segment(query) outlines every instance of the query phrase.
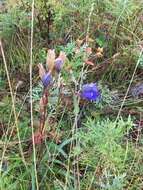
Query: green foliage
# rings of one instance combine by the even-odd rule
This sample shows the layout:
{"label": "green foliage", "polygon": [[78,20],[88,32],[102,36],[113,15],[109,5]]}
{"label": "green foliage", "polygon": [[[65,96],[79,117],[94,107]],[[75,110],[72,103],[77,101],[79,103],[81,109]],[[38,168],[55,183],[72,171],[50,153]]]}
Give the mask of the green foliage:
{"label": "green foliage", "polygon": [[[92,150],[92,153],[96,153],[100,158],[103,158],[103,162],[105,162],[106,168],[109,166],[109,168],[116,167],[122,168],[122,164],[124,159],[125,152],[126,150],[122,143],[126,134],[128,134],[129,130],[133,127],[133,124],[129,117],[129,119],[125,122],[121,119],[118,123],[107,120],[100,122],[95,123],[95,121],[90,119],[89,119],[85,125],[86,126],[85,131],[81,131],[80,136],[80,140],[83,146],[88,150],[88,149]],[[87,135],[88,132],[88,137]]]}
{"label": "green foliage", "polygon": [[[17,155],[15,154],[14,156],[11,152],[11,159],[10,157],[7,161],[6,159],[5,162],[7,165],[7,169],[6,167],[5,171],[2,171],[0,181],[0,189],[15,190],[18,188],[18,189],[23,190],[23,189],[26,190],[28,187],[28,180],[30,176],[30,171],[31,170],[27,171],[22,170],[23,164],[21,158]],[[14,174],[16,175],[13,175]]]}
{"label": "green foliage", "polygon": [[0,114],[2,117],[1,116],[1,121],[4,123],[8,123],[8,122],[11,117],[11,113],[13,116],[11,109],[12,111],[12,106],[11,99],[7,96],[6,96],[1,100],[0,105]]}
{"label": "green foliage", "polygon": [[[97,180],[95,176],[95,182],[96,183],[92,182],[96,186],[100,186],[104,189],[118,189],[122,188],[123,180],[125,184],[125,182],[123,173],[126,173],[126,169],[128,165],[128,161],[132,159],[133,159],[132,152],[132,144],[128,145],[124,144],[126,138],[125,137],[133,126],[133,121],[132,123],[130,116],[127,121],[123,121],[121,118],[118,122],[110,121],[109,119],[101,121],[96,122],[90,118],[88,120],[85,125],[84,129],[80,130],[80,131],[77,135],[78,140],[79,138],[80,146],[80,151],[79,155],[80,159],[80,163],[83,169],[83,167],[88,167],[89,172],[94,172],[95,169],[99,166],[104,170],[113,174],[111,176],[103,173],[106,177],[106,185],[105,182],[101,176]],[[88,178],[89,173],[87,171],[86,174]],[[118,176],[115,175],[120,175]]]}
{"label": "green foliage", "polygon": [[25,10],[21,10],[18,8],[11,8],[13,9],[9,9],[6,13],[0,14],[1,30],[1,34],[0,34],[2,38],[7,39],[11,38],[17,31],[18,33],[18,30],[22,30],[30,28],[30,19],[29,21],[28,17],[30,18],[29,12],[28,14]]}
{"label": "green foliage", "polygon": [[[107,180],[107,184],[105,184],[101,183],[101,188],[104,190],[116,190],[114,189],[119,190],[123,189],[124,185],[124,182],[125,174],[123,174],[119,176],[112,176],[112,175],[107,173],[106,175],[105,173]],[[112,178],[111,181],[110,183],[110,178]]]}
{"label": "green foliage", "polygon": [[6,83],[4,79],[1,77],[0,78],[0,88],[3,89],[5,88],[5,83]]}
{"label": "green foliage", "polygon": [[96,108],[97,108],[101,109],[108,105],[110,107],[112,107],[113,100],[113,96],[114,96],[107,86],[104,85],[104,86],[100,83],[99,82],[99,86],[101,93],[101,98],[96,106]]}

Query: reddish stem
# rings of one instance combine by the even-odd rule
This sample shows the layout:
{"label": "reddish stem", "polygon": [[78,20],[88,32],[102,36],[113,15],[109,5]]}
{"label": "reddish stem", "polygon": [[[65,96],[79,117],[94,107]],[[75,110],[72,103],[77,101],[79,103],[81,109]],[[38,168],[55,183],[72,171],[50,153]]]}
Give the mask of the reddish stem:
{"label": "reddish stem", "polygon": [[39,126],[41,134],[43,134],[44,127],[46,118],[46,110],[48,102],[48,96],[49,94],[48,89],[44,89],[42,99],[42,105],[40,105],[40,128]]}
{"label": "reddish stem", "polygon": [[40,100],[40,123],[38,131],[36,132],[34,136],[35,140],[35,144],[40,144],[42,143],[44,139],[44,135],[43,132],[44,134],[44,129],[46,118],[46,110],[48,102],[48,97],[49,93],[48,89],[44,89],[43,92],[42,98]]}

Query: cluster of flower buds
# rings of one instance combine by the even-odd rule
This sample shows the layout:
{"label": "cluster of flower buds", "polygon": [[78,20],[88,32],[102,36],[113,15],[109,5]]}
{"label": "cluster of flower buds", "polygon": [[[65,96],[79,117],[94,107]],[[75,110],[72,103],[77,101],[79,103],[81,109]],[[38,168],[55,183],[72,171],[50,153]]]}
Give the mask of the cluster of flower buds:
{"label": "cluster of flower buds", "polygon": [[52,80],[52,74],[56,71],[58,73],[60,72],[62,68],[66,58],[66,56],[64,52],[60,52],[59,56],[56,59],[55,56],[55,51],[53,50],[48,50],[46,63],[48,70],[49,71],[45,70],[45,69],[42,64],[39,64],[39,75],[43,84],[44,88],[46,88],[51,84]]}

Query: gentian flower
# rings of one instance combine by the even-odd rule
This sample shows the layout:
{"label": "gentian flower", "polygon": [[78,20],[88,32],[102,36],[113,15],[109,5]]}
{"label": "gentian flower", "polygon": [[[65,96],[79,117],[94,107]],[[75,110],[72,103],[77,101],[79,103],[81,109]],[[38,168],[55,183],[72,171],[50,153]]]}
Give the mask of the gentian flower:
{"label": "gentian flower", "polygon": [[45,88],[48,87],[48,86],[51,82],[52,81],[52,77],[51,72],[46,72],[46,71],[43,66],[44,65],[40,64],[38,65],[39,69],[39,75],[43,84],[43,85]]}
{"label": "gentian flower", "polygon": [[100,91],[99,90],[96,84],[97,83],[89,83],[91,84],[86,84],[82,86],[81,92],[80,95],[83,99],[96,101],[97,100],[101,97]]}
{"label": "gentian flower", "polygon": [[64,62],[60,57],[56,59],[55,62],[55,70],[58,72],[60,72],[64,63]]}
{"label": "gentian flower", "polygon": [[43,85],[45,88],[48,87],[48,86],[51,82],[52,81],[52,77],[50,73],[47,73],[43,75],[41,80],[42,80]]}
{"label": "gentian flower", "polygon": [[55,60],[55,70],[59,73],[61,70],[65,61],[66,57],[65,53],[64,52],[60,52],[60,53],[59,57]]}
{"label": "gentian flower", "polygon": [[48,50],[46,62],[47,68],[47,70],[44,68],[42,64],[40,64],[38,65],[39,69],[39,75],[43,84],[44,88],[47,88],[50,84],[52,80],[52,75],[54,75],[54,71],[57,71],[59,73],[61,70],[66,58],[66,56],[64,52],[60,52],[60,53],[57,59],[55,59],[56,55],[55,57],[55,51],[50,49],[51,50]]}

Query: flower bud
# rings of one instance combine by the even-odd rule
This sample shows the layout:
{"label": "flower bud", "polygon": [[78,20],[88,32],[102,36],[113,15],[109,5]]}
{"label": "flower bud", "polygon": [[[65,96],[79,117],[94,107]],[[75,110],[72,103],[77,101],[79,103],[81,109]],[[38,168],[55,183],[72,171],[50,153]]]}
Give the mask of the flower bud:
{"label": "flower bud", "polygon": [[55,61],[55,70],[58,72],[60,72],[64,63],[64,62],[61,58],[57,58]]}
{"label": "flower bud", "polygon": [[51,82],[52,81],[52,77],[50,73],[45,73],[47,74],[43,75],[42,80],[43,85],[45,88],[48,87],[48,86]]}

